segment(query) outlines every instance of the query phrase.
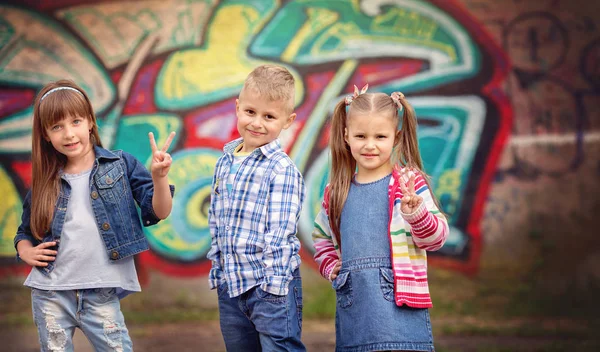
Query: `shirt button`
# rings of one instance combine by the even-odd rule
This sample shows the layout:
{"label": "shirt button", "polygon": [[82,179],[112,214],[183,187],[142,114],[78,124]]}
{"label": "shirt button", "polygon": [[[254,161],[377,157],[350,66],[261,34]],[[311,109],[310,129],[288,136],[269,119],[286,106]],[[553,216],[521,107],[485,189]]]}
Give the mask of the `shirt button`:
{"label": "shirt button", "polygon": [[94,200],[98,198],[98,193],[95,191],[94,190],[91,194],[91,196]]}
{"label": "shirt button", "polygon": [[230,226],[226,226],[225,229],[228,230],[230,229]]}
{"label": "shirt button", "polygon": [[119,255],[120,254],[116,251],[112,251],[111,256],[112,259],[117,259]]}
{"label": "shirt button", "polygon": [[232,257],[232,255],[231,254],[227,254],[227,258],[231,259]]}
{"label": "shirt button", "polygon": [[109,184],[109,185],[113,183],[113,181],[111,177],[107,176],[106,179],[106,183]]}
{"label": "shirt button", "polygon": [[108,230],[110,229],[110,225],[108,223],[104,223],[102,226],[103,231],[104,230]]}

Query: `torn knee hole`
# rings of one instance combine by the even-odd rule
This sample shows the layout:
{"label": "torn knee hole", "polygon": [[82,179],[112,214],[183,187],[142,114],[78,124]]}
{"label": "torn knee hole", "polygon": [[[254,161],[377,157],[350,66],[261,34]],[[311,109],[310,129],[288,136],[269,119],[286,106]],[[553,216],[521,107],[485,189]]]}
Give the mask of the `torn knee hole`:
{"label": "torn knee hole", "polygon": [[119,352],[123,352],[122,345],[122,334],[121,336],[122,327],[117,323],[110,319],[106,319],[103,324],[104,333],[107,339],[108,343],[110,347],[115,349],[115,351]]}
{"label": "torn knee hole", "polygon": [[56,322],[56,318],[52,314],[46,313],[45,314],[46,327],[48,332],[48,340],[47,344],[50,351],[64,351],[67,341],[67,336],[65,330]]}

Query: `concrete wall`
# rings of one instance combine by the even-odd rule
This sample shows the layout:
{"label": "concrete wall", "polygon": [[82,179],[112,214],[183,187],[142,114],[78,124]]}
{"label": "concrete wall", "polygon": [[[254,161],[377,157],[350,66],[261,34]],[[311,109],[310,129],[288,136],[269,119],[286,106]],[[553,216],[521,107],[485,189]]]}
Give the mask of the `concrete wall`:
{"label": "concrete wall", "polygon": [[305,262],[311,262],[310,230],[327,177],[327,121],[334,104],[355,85],[370,84],[370,91],[404,91],[420,118],[420,146],[426,167],[453,229],[444,249],[430,256],[431,266],[471,275],[527,267],[539,290],[551,289],[561,295],[576,286],[585,292],[600,279],[598,227],[600,158],[600,117],[597,98],[600,92],[600,6],[590,1],[543,0],[535,1],[445,0],[293,1],[139,1],[121,2],[69,0],[29,1],[0,5],[0,194],[0,276],[23,273],[28,269],[14,264],[12,239],[19,224],[22,201],[30,185],[31,118],[33,97],[45,82],[67,77],[77,81],[90,95],[100,123],[103,143],[110,148],[128,150],[148,165],[149,151],[146,134],[152,130],[161,144],[172,129],[178,132],[171,151],[174,161],[169,178],[178,187],[172,217],[146,231],[152,250],[137,257],[138,270],[145,284],[153,285],[150,275],[175,280],[179,284],[203,282],[209,266],[205,259],[210,242],[207,220],[211,173],[222,144],[236,136],[234,102],[247,73],[261,63],[278,63],[290,68],[297,80],[297,122],[283,137],[283,144],[307,179],[308,197],[300,226]]}

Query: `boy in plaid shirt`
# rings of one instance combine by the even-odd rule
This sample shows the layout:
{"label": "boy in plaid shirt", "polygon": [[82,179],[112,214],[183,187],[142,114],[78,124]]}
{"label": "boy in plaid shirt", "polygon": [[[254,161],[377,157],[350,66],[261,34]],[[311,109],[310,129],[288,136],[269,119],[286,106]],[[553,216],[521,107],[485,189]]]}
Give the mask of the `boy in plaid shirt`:
{"label": "boy in plaid shirt", "polygon": [[300,242],[296,235],[298,221],[305,192],[302,175],[282,148],[278,138],[281,131],[288,128],[296,118],[294,111],[294,78],[286,68],[272,65],[264,65],[256,68],[248,76],[236,102],[237,128],[241,137],[225,145],[224,154],[217,162],[213,180],[209,220],[212,242],[207,258],[212,262],[209,278],[210,287],[218,292],[221,331],[228,351],[306,351],[301,341],[302,291],[300,273]]}

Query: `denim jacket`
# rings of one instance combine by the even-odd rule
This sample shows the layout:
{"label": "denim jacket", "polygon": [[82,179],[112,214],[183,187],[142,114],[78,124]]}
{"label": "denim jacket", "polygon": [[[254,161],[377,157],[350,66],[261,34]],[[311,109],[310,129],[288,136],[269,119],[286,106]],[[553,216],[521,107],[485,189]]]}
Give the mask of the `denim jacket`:
{"label": "denim jacket", "polygon": [[[97,226],[104,242],[107,255],[112,260],[119,260],[150,249],[141,225],[150,226],[161,221],[154,213],[152,202],[154,190],[151,176],[146,167],[130,154],[122,151],[111,151],[95,146],[95,161],[90,176],[90,195]],[[71,187],[65,178],[61,175],[61,187],[59,196],[56,203],[50,230],[44,236],[42,242],[51,242],[56,241],[59,246],[71,191]],[[29,240],[36,247],[40,242],[32,234],[30,229],[31,203],[31,190],[26,195],[23,205],[22,222],[17,231],[14,241],[15,248],[20,240]],[[49,262],[47,267],[36,267],[47,275],[54,269],[54,262]],[[141,210],[141,223],[136,206],[136,202]],[[175,188],[170,184],[171,196],[173,196]]]}

